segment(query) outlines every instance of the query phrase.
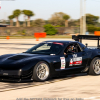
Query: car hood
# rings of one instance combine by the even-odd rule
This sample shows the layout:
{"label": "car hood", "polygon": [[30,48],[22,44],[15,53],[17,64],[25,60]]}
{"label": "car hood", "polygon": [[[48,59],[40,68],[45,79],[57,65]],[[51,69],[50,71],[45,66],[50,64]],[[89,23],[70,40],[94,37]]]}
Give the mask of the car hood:
{"label": "car hood", "polygon": [[[20,53],[20,54],[6,55],[1,56],[0,59],[0,68],[3,69],[15,69],[13,68],[17,69],[16,68],[18,69],[24,66],[29,62],[40,58],[41,56],[45,56],[46,55],[34,54]],[[34,63],[34,62],[33,61],[33,63]]]}

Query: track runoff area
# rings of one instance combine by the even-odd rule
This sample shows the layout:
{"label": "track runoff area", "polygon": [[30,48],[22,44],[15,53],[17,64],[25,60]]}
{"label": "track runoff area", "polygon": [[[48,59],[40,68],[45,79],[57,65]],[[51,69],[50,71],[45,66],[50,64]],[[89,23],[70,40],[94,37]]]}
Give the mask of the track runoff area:
{"label": "track runoff area", "polygon": [[[66,88],[67,86],[67,81],[72,80],[74,79],[75,81],[75,77],[77,80],[77,76],[79,78],[82,83],[83,83],[82,81],[82,77],[86,78],[87,79],[89,77],[91,78],[92,76],[87,76],[89,75],[85,74],[80,73],[82,74],[69,75],[64,77],[56,78],[51,79],[45,82],[24,82],[20,83],[10,82],[6,82],[2,80],[0,82],[0,93],[3,93],[4,92],[16,90],[19,91],[26,88],[41,86],[42,87],[43,85],[55,83],[54,84],[61,82],[65,82],[66,80]],[[48,40],[49,39],[41,39],[38,41],[37,41],[34,39],[12,39],[8,40],[2,39],[0,41],[0,55],[5,54],[14,53],[18,53],[26,51],[26,50],[40,42]],[[89,96],[86,96],[86,99],[84,95],[84,97],[85,100],[100,100],[100,97],[99,96],[100,92],[98,91],[99,93],[96,94],[96,93],[91,92],[90,90],[91,90],[91,89],[90,87],[88,92],[86,90],[84,93],[83,91],[83,95],[85,92],[87,92],[87,94]],[[94,44],[94,46],[98,44],[97,43],[96,41],[90,41],[92,40],[88,41],[88,43],[91,47],[91,43],[93,47]],[[93,84],[94,81],[93,80],[89,83],[93,83],[91,84],[95,87],[95,84]],[[82,42],[85,44],[86,42],[87,44],[87,40],[86,40]],[[57,40],[67,40],[65,39],[56,39]],[[98,84],[100,84],[100,81],[96,80],[98,81]],[[70,91],[66,91],[64,92],[69,92],[70,95]],[[94,91],[96,90],[94,89],[95,90],[92,89],[93,92]],[[95,79],[94,75],[93,78]],[[52,40],[56,40],[54,39],[52,39]],[[100,78],[100,76],[97,77]],[[75,83],[77,81],[76,79]],[[72,97],[76,97],[74,96],[72,96]],[[74,83],[69,83],[72,84]],[[49,40],[51,40],[50,38]],[[69,40],[71,40],[70,38]],[[88,83],[87,85],[89,85]],[[83,85],[82,87],[84,87]],[[85,83],[86,85],[86,82]],[[99,89],[99,86],[98,87]],[[76,96],[77,97],[77,94]],[[89,92],[90,91],[90,93]]]}

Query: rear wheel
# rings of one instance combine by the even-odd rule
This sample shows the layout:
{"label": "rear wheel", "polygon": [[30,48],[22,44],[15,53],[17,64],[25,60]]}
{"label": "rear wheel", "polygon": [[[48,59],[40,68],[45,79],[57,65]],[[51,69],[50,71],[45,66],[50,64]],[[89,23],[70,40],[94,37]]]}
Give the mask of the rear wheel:
{"label": "rear wheel", "polygon": [[99,57],[95,57],[92,61],[90,65],[89,72],[90,75],[100,75],[100,58]]}
{"label": "rear wheel", "polygon": [[34,66],[33,75],[33,80],[43,82],[41,81],[45,81],[49,78],[50,74],[50,71],[49,66],[46,62],[42,61],[38,63],[37,63],[35,67]]}

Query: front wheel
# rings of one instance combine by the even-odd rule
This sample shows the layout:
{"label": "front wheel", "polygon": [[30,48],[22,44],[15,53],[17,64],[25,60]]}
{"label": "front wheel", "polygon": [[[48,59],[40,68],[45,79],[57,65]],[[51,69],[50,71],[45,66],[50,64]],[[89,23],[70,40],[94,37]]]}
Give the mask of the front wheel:
{"label": "front wheel", "polygon": [[90,75],[100,75],[100,58],[99,57],[95,57],[92,61],[90,65],[89,72]]}
{"label": "front wheel", "polygon": [[50,74],[50,71],[49,66],[46,62],[42,61],[38,63],[37,63],[34,68],[33,71],[33,77],[32,75],[33,79],[33,80],[38,81],[40,82],[45,81],[49,78]]}

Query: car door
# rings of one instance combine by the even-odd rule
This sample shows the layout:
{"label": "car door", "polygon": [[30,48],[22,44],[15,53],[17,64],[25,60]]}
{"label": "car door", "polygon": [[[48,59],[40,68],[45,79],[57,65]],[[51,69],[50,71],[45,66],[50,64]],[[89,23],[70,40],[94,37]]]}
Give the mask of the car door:
{"label": "car door", "polygon": [[[78,71],[84,69],[86,66],[86,64],[88,57],[86,53],[87,52],[82,51],[82,50],[78,44],[76,43],[68,45],[71,46],[77,46],[74,48],[78,49],[74,52],[70,51],[72,52],[67,52],[66,56],[65,57],[66,63],[66,67],[67,71],[69,68],[70,70],[73,69],[71,70],[75,69],[75,71]],[[68,47],[67,46],[67,48],[68,48]]]}

